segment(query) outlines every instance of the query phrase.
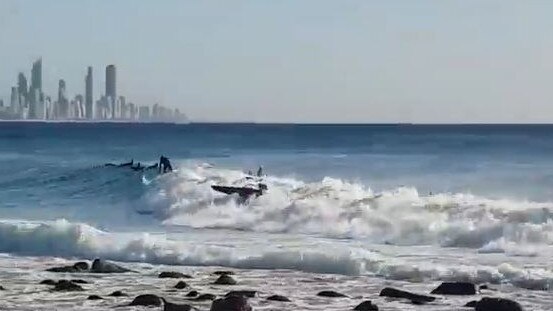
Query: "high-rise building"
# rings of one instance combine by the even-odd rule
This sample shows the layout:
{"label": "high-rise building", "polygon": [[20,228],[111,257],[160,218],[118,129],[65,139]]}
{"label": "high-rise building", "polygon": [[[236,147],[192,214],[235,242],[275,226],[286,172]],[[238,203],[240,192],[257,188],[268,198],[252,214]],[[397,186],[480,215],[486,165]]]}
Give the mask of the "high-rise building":
{"label": "high-rise building", "polygon": [[41,93],[42,89],[42,59],[39,58],[38,60],[33,63],[31,75],[31,87],[35,89],[38,89]]}
{"label": "high-rise building", "polygon": [[150,119],[151,118],[150,111],[150,107],[146,106],[140,106],[139,109],[139,119],[145,121]]}
{"label": "high-rise building", "polygon": [[115,101],[117,97],[116,86],[116,69],[115,65],[108,65],[106,68],[106,91],[105,93],[106,97],[112,97],[113,101]]}
{"label": "high-rise building", "polygon": [[119,101],[119,113],[118,118],[123,119],[128,119],[128,108],[126,102],[126,98],[123,96],[119,96],[118,103]]}
{"label": "high-rise building", "polygon": [[32,87],[28,97],[29,97],[28,114],[28,118],[31,119],[41,119],[43,115],[43,114],[40,109],[43,109],[40,89]]}
{"label": "high-rise building", "polygon": [[150,117],[155,120],[157,120],[159,116],[160,112],[160,107],[158,103],[155,103],[152,108],[152,111]]}
{"label": "high-rise building", "polygon": [[86,85],[85,96],[85,111],[86,109],[85,115],[86,119],[93,119],[93,76],[92,67],[89,66],[88,69],[85,81]]}
{"label": "high-rise building", "polygon": [[67,98],[66,95],[66,85],[64,80],[60,78],[59,82],[58,91],[58,102],[56,116],[60,119],[66,119],[68,116],[69,103]]}
{"label": "high-rise building", "polygon": [[11,91],[10,104],[10,110],[11,114],[15,117],[17,117],[19,113],[19,92],[17,87],[12,87]]}
{"label": "high-rise building", "polygon": [[95,119],[98,119],[103,120],[108,118],[108,107],[107,98],[104,96],[103,96],[96,102],[96,106]]}
{"label": "high-rise building", "polygon": [[47,96],[46,97],[44,101],[45,115],[45,119],[50,120],[55,119],[54,110],[54,106],[51,101],[51,98]]}
{"label": "high-rise building", "polygon": [[82,119],[84,115],[83,105],[84,103],[84,99],[82,95],[79,94],[75,96],[74,102],[74,106],[72,107],[71,114],[71,118],[78,119]]}
{"label": "high-rise building", "polygon": [[18,78],[18,94],[24,98],[26,98],[27,97],[28,89],[27,79],[23,73],[19,73]]}
{"label": "high-rise building", "polygon": [[45,108],[44,99],[40,90],[35,88],[34,90],[33,88],[32,101],[33,105],[31,106],[30,107],[30,118],[34,119],[43,120],[45,119],[46,115]]}
{"label": "high-rise building", "polygon": [[130,120],[136,120],[137,118],[138,113],[137,112],[137,108],[132,102],[128,104],[129,112],[129,116]]}

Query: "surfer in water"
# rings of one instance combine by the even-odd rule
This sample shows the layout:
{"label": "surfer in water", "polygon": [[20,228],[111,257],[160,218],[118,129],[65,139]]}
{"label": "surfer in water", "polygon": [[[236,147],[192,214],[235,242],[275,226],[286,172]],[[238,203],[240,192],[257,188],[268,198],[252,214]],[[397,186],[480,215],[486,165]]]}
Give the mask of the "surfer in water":
{"label": "surfer in water", "polygon": [[[161,166],[157,163],[147,166],[142,166],[140,162],[138,162],[136,166],[130,168],[136,171],[141,171],[155,169],[157,169]],[[172,170],[172,168],[169,169]],[[165,170],[164,171],[165,173]]]}
{"label": "surfer in water", "polygon": [[159,162],[158,171],[159,173],[163,173],[172,172],[173,170],[173,169],[170,162],[168,158],[162,155],[160,158]]}
{"label": "surfer in water", "polygon": [[128,162],[119,164],[107,163],[103,166],[110,167],[132,167],[134,161],[132,158],[130,162]]}
{"label": "surfer in water", "polygon": [[138,161],[136,166],[131,166],[131,169],[135,171],[140,171],[144,170],[145,167],[141,165],[140,161],[139,163]]}
{"label": "surfer in water", "polygon": [[159,169],[159,173],[164,173],[172,171],[172,167],[170,162],[168,158],[161,156],[159,163],[155,163],[151,165],[147,166],[142,165],[139,161],[135,163],[133,159],[129,162],[119,164],[109,163],[104,164],[105,167],[118,167],[116,168],[124,167],[128,167],[135,171],[142,171],[146,170]]}

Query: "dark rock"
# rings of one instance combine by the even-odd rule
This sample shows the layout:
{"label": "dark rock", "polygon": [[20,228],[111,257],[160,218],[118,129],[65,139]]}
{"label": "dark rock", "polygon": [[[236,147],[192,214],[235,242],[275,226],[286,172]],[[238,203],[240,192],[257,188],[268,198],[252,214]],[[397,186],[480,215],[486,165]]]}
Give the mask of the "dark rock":
{"label": "dark rock", "polygon": [[161,298],[155,295],[149,294],[143,294],[145,295],[140,295],[135,298],[134,299],[129,305],[130,306],[161,306],[162,302]]}
{"label": "dark rock", "polygon": [[218,299],[214,301],[211,306],[210,311],[252,311],[252,307],[248,303],[247,298],[240,296],[229,296],[222,299]]}
{"label": "dark rock", "polygon": [[207,294],[202,294],[198,296],[195,300],[199,301],[212,300],[213,300],[217,297],[213,294],[205,293]]}
{"label": "dark rock", "polygon": [[78,271],[88,271],[89,269],[89,264],[86,262],[78,262],[73,265],[73,268]]}
{"label": "dark rock", "polygon": [[484,284],[485,285],[480,285],[479,288],[479,290],[488,290],[489,289],[488,285]]}
{"label": "dark rock", "polygon": [[95,259],[93,262],[92,266],[90,271],[94,273],[118,273],[131,272],[131,270],[122,267],[110,262],[105,261],[101,259]]}
{"label": "dark rock", "polygon": [[431,294],[446,295],[475,295],[476,293],[475,285],[473,283],[463,282],[444,282],[431,292]]}
{"label": "dark rock", "polygon": [[189,286],[188,285],[187,283],[183,281],[179,281],[174,287],[174,288],[179,289],[183,289]]}
{"label": "dark rock", "polygon": [[81,279],[74,279],[70,281],[76,284],[88,284],[90,283],[86,281]]}
{"label": "dark rock", "polygon": [[92,295],[88,296],[87,300],[103,300],[103,298],[97,295]]}
{"label": "dark rock", "polygon": [[508,299],[484,297],[476,303],[475,307],[475,311],[521,311],[523,310],[520,304],[514,301]]}
{"label": "dark rock", "polygon": [[232,275],[236,274],[232,271],[216,271],[212,273],[215,275]]}
{"label": "dark rock", "polygon": [[69,266],[53,267],[45,270],[49,272],[73,273],[82,272],[86,272],[90,269],[88,263],[84,262],[78,262],[71,266]]}
{"label": "dark rock", "polygon": [[474,301],[471,301],[465,304],[464,307],[466,307],[475,308],[478,301],[472,300]]}
{"label": "dark rock", "polygon": [[377,306],[370,301],[364,301],[355,307],[353,310],[358,311],[377,311],[379,310]]}
{"label": "dark rock", "polygon": [[49,285],[53,286],[57,284],[57,282],[53,280],[49,279],[47,279],[42,281],[38,284],[43,285]]}
{"label": "dark rock", "polygon": [[66,280],[60,280],[59,282],[55,284],[54,291],[84,291],[84,290],[81,286]]}
{"label": "dark rock", "polygon": [[393,298],[404,298],[410,300],[414,303],[419,302],[431,302],[435,300],[435,297],[421,295],[412,293],[405,291],[387,287],[388,288],[384,288],[380,293],[380,296],[388,297]]}
{"label": "dark rock", "polygon": [[188,275],[178,272],[161,272],[158,277],[161,278],[184,278],[189,279],[193,277],[189,275]]}
{"label": "dark rock", "polygon": [[232,296],[230,295],[238,296],[242,296],[248,298],[254,298],[257,292],[256,291],[248,290],[241,290],[239,291],[232,291],[226,294],[225,297]]}
{"label": "dark rock", "polygon": [[0,286],[0,291],[4,291],[6,289],[2,286]]}
{"label": "dark rock", "polygon": [[195,297],[199,295],[199,293],[197,291],[193,290],[191,291],[185,295],[187,296],[185,297]]}
{"label": "dark rock", "polygon": [[214,282],[214,284],[221,285],[236,285],[237,283],[231,276],[224,274],[223,275],[219,275],[221,276]]}
{"label": "dark rock", "polygon": [[110,294],[107,296],[116,297],[122,297],[129,296],[121,291],[115,291]]}
{"label": "dark rock", "polygon": [[185,304],[177,304],[169,302],[167,302],[165,298],[162,297],[161,299],[163,302],[164,307],[163,310],[166,311],[189,311],[193,308],[189,305]]}
{"label": "dark rock", "polygon": [[346,295],[333,291],[322,291],[318,293],[317,296],[324,297],[338,298],[343,297],[347,297]]}
{"label": "dark rock", "polygon": [[72,266],[63,266],[61,267],[54,267],[46,269],[46,271],[50,272],[63,273],[73,273],[80,272]]}
{"label": "dark rock", "polygon": [[290,299],[284,296],[278,295],[273,295],[269,297],[268,296],[267,300],[272,301],[289,302],[290,302]]}

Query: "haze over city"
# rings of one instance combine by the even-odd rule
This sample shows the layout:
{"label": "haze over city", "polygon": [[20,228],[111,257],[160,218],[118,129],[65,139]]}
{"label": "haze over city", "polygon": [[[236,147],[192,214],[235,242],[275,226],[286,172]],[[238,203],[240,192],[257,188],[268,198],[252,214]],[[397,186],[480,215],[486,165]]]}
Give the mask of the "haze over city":
{"label": "haze over city", "polygon": [[[84,76],[89,65],[95,68],[94,86],[104,86],[104,66],[116,63],[118,70],[118,90],[134,103],[151,105],[155,102],[184,111],[192,120],[211,121],[302,122],[551,122],[553,118],[553,39],[549,34],[553,22],[549,15],[553,2],[535,1],[356,1],[185,1],[169,0],[160,2],[123,0],[77,1],[5,0],[0,3],[0,59],[4,60],[0,74],[0,98],[7,104],[19,71],[29,74],[31,63],[42,56],[45,93],[56,95],[59,78],[66,80],[68,94],[84,94]],[[94,99],[102,95],[104,87],[95,87]]]}

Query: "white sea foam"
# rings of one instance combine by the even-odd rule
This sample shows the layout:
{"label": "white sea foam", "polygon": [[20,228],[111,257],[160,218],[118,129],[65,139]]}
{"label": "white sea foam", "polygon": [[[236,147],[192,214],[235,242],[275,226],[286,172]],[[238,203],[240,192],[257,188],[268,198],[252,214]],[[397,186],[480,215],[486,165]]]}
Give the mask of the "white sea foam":
{"label": "white sea foam", "polygon": [[40,222],[0,220],[0,251],[19,255],[103,258],[124,261],[135,261],[162,264],[223,266],[243,268],[281,269],[352,275],[373,275],[396,280],[465,280],[496,283],[507,282],[523,288],[546,289],[553,285],[553,273],[548,266],[553,244],[553,225],[551,204],[482,198],[469,194],[450,194],[420,195],[416,188],[402,187],[376,193],[364,184],[327,177],[317,182],[306,182],[291,178],[268,176],[264,181],[269,187],[267,194],[240,205],[235,197],[216,193],[209,188],[213,184],[231,185],[245,177],[242,172],[205,165],[184,165],[174,174],[167,174],[144,182],[147,189],[142,201],[166,227],[166,233],[107,232],[86,224],[66,221]]}
{"label": "white sea foam", "polygon": [[197,228],[225,228],[260,232],[303,233],[338,238],[363,238],[372,242],[405,245],[433,244],[448,247],[462,247],[490,249],[495,241],[506,244],[553,244],[553,204],[481,198],[470,194],[452,194],[420,195],[416,188],[404,187],[376,193],[365,185],[328,177],[318,182],[307,183],[290,178],[267,177],[265,181],[270,188],[267,194],[242,205],[233,197],[216,193],[209,188],[213,184],[231,185],[245,176],[239,171],[198,166],[183,168],[176,174],[158,179],[158,188],[148,194],[148,200],[164,204],[154,204],[158,216],[168,225],[181,225]]}
{"label": "white sea foam", "polygon": [[368,249],[359,243],[351,243],[347,241],[317,240],[280,236],[267,243],[267,236],[261,236],[236,243],[237,236],[220,234],[219,240],[186,234],[176,236],[129,233],[111,233],[102,231],[85,224],[70,223],[64,220],[49,222],[0,221],[0,251],[20,255],[76,257],[92,258],[96,257],[129,262],[144,262],[158,264],[209,266],[224,266],[240,268],[269,269],[290,269],[308,272],[354,275],[373,275],[398,280],[418,281],[429,280],[467,280],[480,283],[485,282],[507,282],[521,287],[535,289],[547,289],[553,286],[553,273],[545,267],[523,268],[497,261],[495,265],[473,262],[455,263],[447,256],[434,256],[433,262],[426,262],[418,256],[411,258],[388,251]]}

